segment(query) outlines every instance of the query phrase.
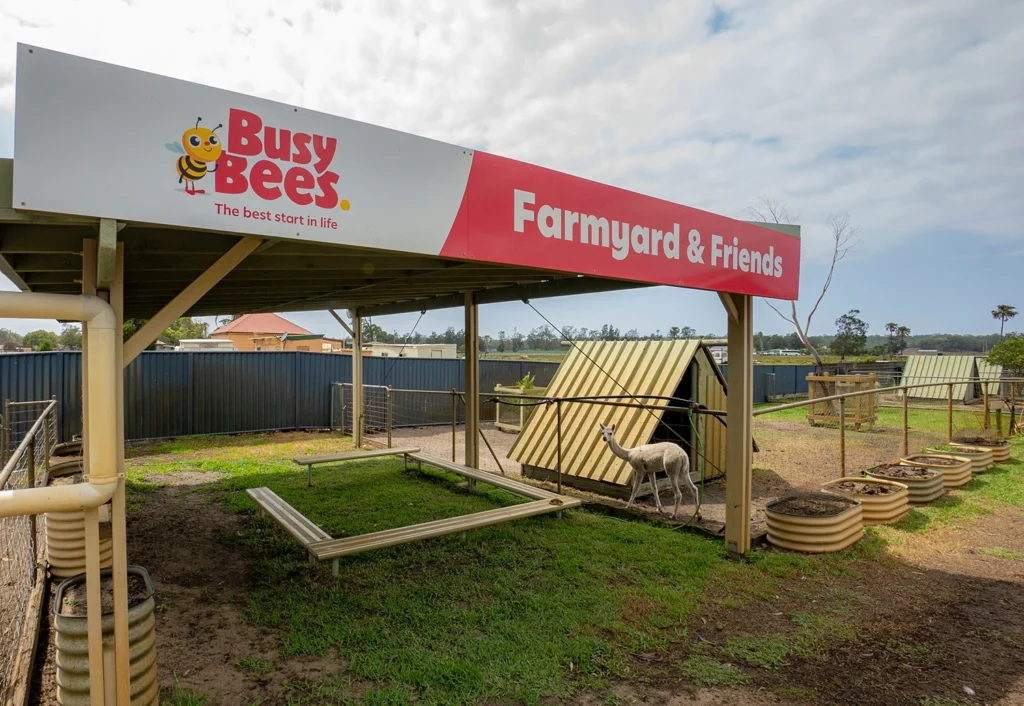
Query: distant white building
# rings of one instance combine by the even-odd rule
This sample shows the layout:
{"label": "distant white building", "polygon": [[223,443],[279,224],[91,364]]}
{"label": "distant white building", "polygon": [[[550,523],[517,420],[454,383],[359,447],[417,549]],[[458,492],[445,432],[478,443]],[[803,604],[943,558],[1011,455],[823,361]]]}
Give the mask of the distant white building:
{"label": "distant white building", "polygon": [[711,345],[709,348],[712,356],[716,363],[720,365],[728,363],[728,347],[724,345]]}
{"label": "distant white building", "polygon": [[457,344],[396,344],[371,342],[364,344],[364,354],[383,357],[422,358],[444,359],[446,358],[453,359],[457,357]]}
{"label": "distant white building", "polygon": [[183,339],[179,341],[179,345],[176,350],[184,352],[191,351],[235,351],[234,343],[228,339]]}
{"label": "distant white building", "polygon": [[773,349],[762,352],[764,355],[775,356],[797,356],[804,355],[802,351],[790,349]]}

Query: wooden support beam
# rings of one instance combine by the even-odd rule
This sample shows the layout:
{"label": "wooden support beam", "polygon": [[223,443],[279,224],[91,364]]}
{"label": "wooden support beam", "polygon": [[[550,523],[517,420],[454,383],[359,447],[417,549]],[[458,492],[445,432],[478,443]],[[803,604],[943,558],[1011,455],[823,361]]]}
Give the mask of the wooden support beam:
{"label": "wooden support beam", "polygon": [[123,345],[123,365],[126,367],[168,327],[177,319],[183,315],[219,282],[229,272],[261,244],[262,239],[254,236],[245,236],[235,245],[158,312]]}
{"label": "wooden support beam", "polygon": [[[113,554],[112,563],[114,630],[114,657],[117,706],[130,706],[130,655],[127,583],[126,511],[124,447],[125,436],[123,400],[123,374],[116,374],[117,473],[118,477],[117,486],[111,502],[111,523]],[[124,243],[116,243],[113,276],[110,283],[108,300],[115,313],[118,330],[124,325]],[[118,372],[123,370],[123,344],[116,347],[114,366]]]}
{"label": "wooden support beam", "polygon": [[100,553],[99,516],[97,508],[86,508],[84,512],[84,529],[85,541],[87,636],[90,696],[90,706],[108,706],[105,702],[102,635],[101,579]]}
{"label": "wooden support beam", "polygon": [[477,293],[468,291],[464,296],[465,304],[465,363],[464,367],[465,415],[465,465],[472,468],[479,468],[480,399],[479,390],[480,379],[479,356],[479,325]]}
{"label": "wooden support beam", "polygon": [[735,303],[732,298],[731,294],[723,292],[717,292],[728,315],[730,323],[738,322],[739,318],[739,314]]}
{"label": "wooden support beam", "polygon": [[726,550],[732,557],[740,557],[750,550],[751,542],[750,530],[752,481],[753,371],[753,301],[750,295],[722,294],[723,302],[728,298],[736,312],[735,320],[730,316],[728,332],[729,378],[727,405],[728,423],[726,434],[726,516],[725,539]]}
{"label": "wooden support beam", "polygon": [[356,311],[353,320],[352,382],[353,386],[352,402],[353,440],[356,449],[362,448],[363,439],[363,391],[362,320],[360,312]]}
{"label": "wooden support beam", "polygon": [[354,334],[353,329],[334,309],[328,309],[329,312],[337,321],[348,334],[354,338]]}
{"label": "wooden support beam", "polygon": [[114,276],[117,242],[118,223],[111,219],[100,219],[99,238],[98,242],[96,279],[97,289],[105,291],[110,289]]}

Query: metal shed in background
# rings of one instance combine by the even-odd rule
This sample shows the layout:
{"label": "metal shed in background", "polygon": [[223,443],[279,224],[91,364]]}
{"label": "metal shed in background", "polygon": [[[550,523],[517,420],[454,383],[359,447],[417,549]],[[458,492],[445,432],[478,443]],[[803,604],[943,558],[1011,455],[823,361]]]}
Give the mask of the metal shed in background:
{"label": "metal shed in background", "polygon": [[[648,410],[638,407],[615,407],[585,402],[561,402],[562,454],[562,478],[566,484],[611,495],[628,495],[631,471],[627,463],[612,454],[598,432],[598,423],[616,426],[616,437],[625,448],[660,441],[680,443],[691,455],[691,471],[710,477],[725,472],[726,428],[717,418],[664,409],[671,404],[665,400],[644,400],[643,396],[677,397],[698,402],[718,411],[726,408],[726,383],[707,346],[698,340],[622,341],[586,342],[571,350],[559,367],[547,389],[548,397],[561,398],[626,395],[626,390],[648,404]],[[507,457],[522,464],[526,476],[551,480],[557,473],[558,455],[556,405],[539,407],[526,424]]]}
{"label": "metal shed in background", "polygon": [[[917,385],[935,382],[933,386],[915,388],[908,391],[908,396],[913,399],[930,400],[946,400],[948,392],[947,382],[975,378],[998,380],[1003,372],[1001,367],[989,363],[985,358],[972,355],[910,355],[907,360],[901,385]],[[966,403],[983,395],[981,383],[956,382],[953,386],[952,396],[953,400]],[[988,393],[994,395],[999,394],[999,382],[986,383]]]}

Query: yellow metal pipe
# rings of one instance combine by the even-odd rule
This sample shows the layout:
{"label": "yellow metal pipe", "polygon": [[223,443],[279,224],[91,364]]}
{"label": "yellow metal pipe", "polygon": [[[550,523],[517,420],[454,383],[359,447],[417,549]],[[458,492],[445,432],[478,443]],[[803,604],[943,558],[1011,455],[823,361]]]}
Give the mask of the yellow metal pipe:
{"label": "yellow metal pipe", "polygon": [[88,454],[90,472],[88,482],[64,486],[31,488],[0,491],[0,517],[36,514],[47,512],[65,512],[97,507],[109,501],[116,487],[117,477],[116,391],[115,346],[118,342],[114,310],[101,299],[91,296],[33,293],[0,292],[0,316],[15,318],[50,318],[82,321],[88,333],[87,377],[90,391],[86,413],[90,420],[90,439]]}

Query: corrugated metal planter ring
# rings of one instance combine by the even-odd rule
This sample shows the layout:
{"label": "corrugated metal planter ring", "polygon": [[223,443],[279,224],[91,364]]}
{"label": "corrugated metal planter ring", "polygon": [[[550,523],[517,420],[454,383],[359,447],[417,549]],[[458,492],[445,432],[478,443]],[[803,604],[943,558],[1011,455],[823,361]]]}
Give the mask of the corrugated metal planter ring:
{"label": "corrugated metal planter ring", "polygon": [[931,469],[924,469],[932,472],[926,476],[919,478],[909,478],[889,475],[883,470],[867,469],[866,476],[870,478],[875,478],[900,483],[908,487],[909,500],[910,504],[927,504],[945,495],[947,491],[944,485],[942,473]]}
{"label": "corrugated metal planter ring", "polygon": [[[849,547],[863,536],[863,510],[860,502],[848,496],[828,493],[806,493],[775,500],[766,505],[767,536],[770,543],[782,548],[809,553],[823,553],[840,551]],[[834,515],[807,516],[781,511],[783,504],[796,498],[844,503],[848,507]]]}
{"label": "corrugated metal planter ring", "polygon": [[[862,515],[864,525],[888,524],[899,521],[910,511],[908,486],[902,483],[872,478],[840,478],[824,483],[822,490],[826,492],[837,493],[854,498],[862,504]],[[847,482],[889,486],[895,488],[895,492],[891,492],[883,495],[874,495],[846,492],[835,487]]]}
{"label": "corrugated metal planter ring", "polygon": [[[971,481],[972,477],[973,463],[965,459],[947,458],[925,453],[915,453],[901,458],[900,464],[936,470],[943,474],[943,484],[946,488],[959,487],[965,485]],[[945,461],[956,461],[959,465],[946,465]]]}
{"label": "corrugated metal planter ring", "polygon": [[970,460],[972,464],[972,472],[976,474],[985,471],[993,465],[992,453],[990,449],[976,449],[959,447],[955,452],[937,450],[933,448],[924,449],[926,454],[934,456],[958,458]]}
{"label": "corrugated metal planter ring", "polygon": [[[85,572],[85,531],[84,512],[80,510],[73,512],[53,512],[44,514],[47,558],[52,575],[59,578],[72,577]],[[109,567],[112,561],[112,543],[109,524],[101,524],[100,557],[101,567]]]}
{"label": "corrugated metal planter ring", "polygon": [[[84,574],[66,580],[58,586],[54,603],[56,637],[57,699],[60,706],[86,706],[90,705],[87,624],[87,616],[67,616],[60,613],[65,591],[70,587],[85,582]],[[157,703],[158,693],[153,585],[146,569],[139,566],[128,566],[128,573],[142,578],[147,588],[147,598],[128,608],[131,697],[131,706],[149,706]],[[113,641],[113,613],[105,613],[102,618],[103,642]],[[100,572],[103,578],[111,576],[110,569]]]}
{"label": "corrugated metal planter ring", "polygon": [[994,463],[998,463],[1006,461],[1010,459],[1010,447],[1009,443],[1004,441],[998,444],[963,444],[954,442],[950,445],[957,449],[973,449],[988,450],[992,452],[992,459]]}

